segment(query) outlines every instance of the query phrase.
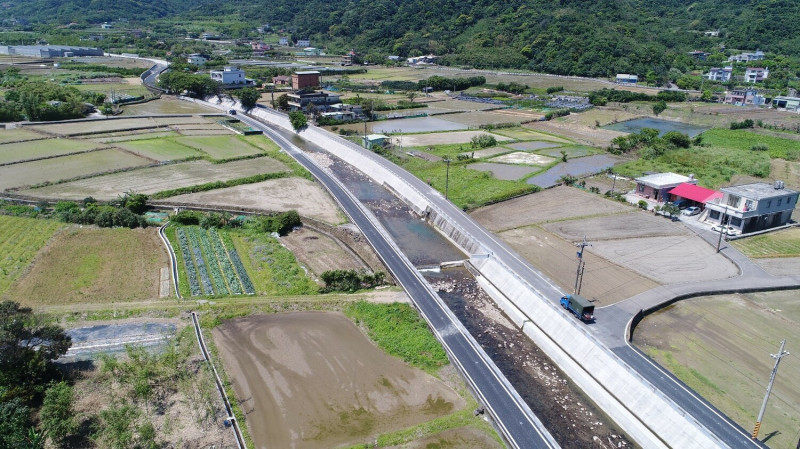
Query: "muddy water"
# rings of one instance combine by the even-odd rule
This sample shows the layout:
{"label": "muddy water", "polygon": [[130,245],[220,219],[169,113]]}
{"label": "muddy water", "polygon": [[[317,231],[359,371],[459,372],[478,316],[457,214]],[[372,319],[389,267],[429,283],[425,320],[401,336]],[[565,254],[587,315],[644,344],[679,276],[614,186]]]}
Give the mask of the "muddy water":
{"label": "muddy water", "polygon": [[[457,269],[438,272],[425,271],[425,276],[450,308],[480,344],[563,448],[587,448],[634,447],[614,426],[612,422],[583,397],[579,392],[539,349],[507,319],[480,287],[467,270]],[[401,249],[417,267],[436,265],[441,262],[465,259],[465,255],[427,223],[414,216],[408,207],[388,191],[346,163],[328,155],[322,160],[328,167],[379,219]],[[293,143],[311,153],[319,154],[320,148],[296,138]]]}

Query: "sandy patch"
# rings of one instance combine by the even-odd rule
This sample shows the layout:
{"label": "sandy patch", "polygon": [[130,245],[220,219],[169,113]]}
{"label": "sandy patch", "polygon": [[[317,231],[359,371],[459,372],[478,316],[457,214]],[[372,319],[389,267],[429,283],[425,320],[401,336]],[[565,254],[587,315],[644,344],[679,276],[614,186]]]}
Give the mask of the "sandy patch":
{"label": "sandy patch", "polygon": [[405,428],[454,411],[464,406],[464,401],[454,391],[426,373],[411,368],[380,350],[347,318],[340,313],[301,312],[295,313],[248,317],[229,321],[214,329],[213,334],[224,365],[240,403],[247,416],[247,425],[257,447],[304,448],[327,448],[371,441],[378,433]]}
{"label": "sandy patch", "polygon": [[280,212],[295,209],[302,215],[321,220],[328,223],[335,224],[342,220],[336,204],[325,190],[318,184],[303,178],[292,177],[270,180],[258,183],[242,185],[228,188],[175,196],[163,201],[170,203],[184,203],[199,204],[220,207],[230,207],[252,209],[273,212]]}
{"label": "sandy patch", "polygon": [[516,152],[504,155],[489,160],[495,162],[514,164],[539,165],[548,165],[556,159],[546,156],[524,152]]}
{"label": "sandy patch", "polygon": [[476,159],[483,158],[491,157],[500,154],[507,153],[511,151],[507,148],[503,147],[492,147],[494,148],[489,148],[481,150],[475,151],[471,151],[463,153],[462,154],[471,156]]}
{"label": "sandy patch", "polygon": [[392,142],[397,145],[401,145],[405,147],[422,146],[449,144],[470,143],[472,138],[481,135],[488,135],[492,136],[499,142],[512,140],[511,138],[483,131],[458,131],[454,132],[438,133],[397,136],[392,139]]}
{"label": "sandy patch", "polygon": [[518,227],[547,221],[568,219],[578,217],[627,211],[631,210],[629,206],[613,201],[607,200],[597,195],[575,188],[563,186],[554,188],[477,209],[471,213],[472,217],[484,226],[493,231]]}
{"label": "sandy patch", "polygon": [[716,253],[715,249],[697,235],[688,236],[671,236],[602,241],[595,242],[588,250],[643,275],[665,284],[730,278],[739,274],[738,268],[721,254]]}

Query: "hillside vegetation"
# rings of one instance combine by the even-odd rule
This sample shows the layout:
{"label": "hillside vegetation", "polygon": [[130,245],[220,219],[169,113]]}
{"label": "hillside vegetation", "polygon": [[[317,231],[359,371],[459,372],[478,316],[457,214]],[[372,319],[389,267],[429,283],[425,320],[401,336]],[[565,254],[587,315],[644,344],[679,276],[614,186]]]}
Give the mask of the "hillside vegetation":
{"label": "hillside vegetation", "polygon": [[[650,78],[666,78],[672,68],[685,72],[696,63],[685,53],[694,49],[710,52],[709,64],[722,64],[728,56],[720,52],[720,43],[728,49],[761,50],[774,54],[800,57],[800,2],[792,0],[754,0],[747,2],[732,0],[662,0],[611,0],[599,2],[580,0],[512,0],[501,2],[490,0],[347,0],[294,2],[289,0],[220,1],[216,2],[175,0],[157,2],[129,0],[34,0],[9,3],[0,13],[0,18],[27,18],[35,30],[38,24],[88,24],[125,18],[131,21],[156,19],[152,29],[181,33],[192,29],[186,21],[210,24],[208,30],[232,38],[246,37],[258,26],[268,22],[274,30],[284,29],[293,39],[311,37],[312,45],[323,46],[331,53],[354,48],[374,61],[389,54],[409,56],[431,53],[445,55],[443,63],[483,68],[510,67],[570,75],[605,76],[621,73],[650,74]],[[780,70],[787,62],[777,58],[764,65]],[[703,31],[720,30],[719,36],[709,37]]]}

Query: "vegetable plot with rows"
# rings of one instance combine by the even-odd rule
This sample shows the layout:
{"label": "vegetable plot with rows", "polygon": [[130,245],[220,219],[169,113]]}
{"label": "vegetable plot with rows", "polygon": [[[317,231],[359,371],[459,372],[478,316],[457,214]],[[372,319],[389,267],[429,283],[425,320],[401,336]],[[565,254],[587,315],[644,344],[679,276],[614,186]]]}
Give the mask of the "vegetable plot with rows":
{"label": "vegetable plot with rows", "polygon": [[191,296],[208,295],[228,295],[255,294],[255,289],[227,233],[213,228],[207,230],[196,226],[178,227],[176,234],[181,255],[183,259]]}

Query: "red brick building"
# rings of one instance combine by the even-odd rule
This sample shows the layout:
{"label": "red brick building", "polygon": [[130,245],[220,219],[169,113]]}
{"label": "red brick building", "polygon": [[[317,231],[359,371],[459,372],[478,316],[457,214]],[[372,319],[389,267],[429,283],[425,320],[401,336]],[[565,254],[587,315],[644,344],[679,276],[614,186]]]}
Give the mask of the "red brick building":
{"label": "red brick building", "polygon": [[301,90],[307,88],[317,88],[320,84],[320,73],[317,71],[305,71],[303,72],[297,72],[292,75],[292,88],[295,90]]}

